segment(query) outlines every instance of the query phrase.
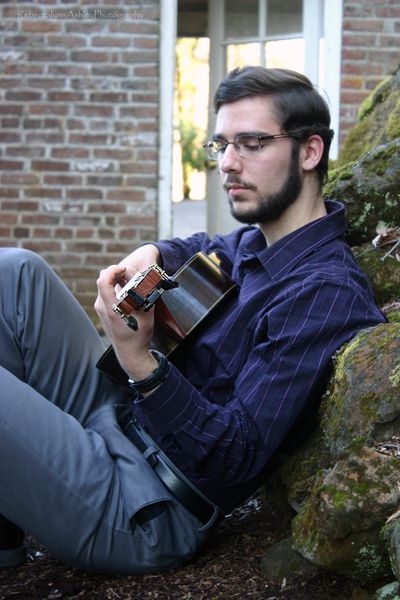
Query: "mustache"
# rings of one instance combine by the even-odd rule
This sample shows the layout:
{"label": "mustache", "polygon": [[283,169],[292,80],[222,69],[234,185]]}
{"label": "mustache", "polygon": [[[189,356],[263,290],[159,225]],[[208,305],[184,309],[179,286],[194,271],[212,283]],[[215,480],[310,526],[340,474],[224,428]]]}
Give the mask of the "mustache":
{"label": "mustache", "polygon": [[230,174],[232,175],[228,175],[223,183],[223,187],[225,191],[229,191],[230,187],[233,185],[238,185],[243,188],[248,189],[254,190],[255,186],[250,183],[243,180],[242,180],[239,176],[235,175]]}

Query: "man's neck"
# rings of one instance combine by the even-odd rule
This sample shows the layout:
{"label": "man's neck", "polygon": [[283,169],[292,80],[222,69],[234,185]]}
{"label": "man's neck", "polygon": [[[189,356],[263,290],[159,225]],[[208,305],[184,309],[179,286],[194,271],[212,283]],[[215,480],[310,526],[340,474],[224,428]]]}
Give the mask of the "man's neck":
{"label": "man's neck", "polygon": [[268,247],[280,239],[305,225],[326,215],[327,213],[324,201],[320,192],[315,190],[306,191],[304,187],[302,191],[296,200],[284,213],[280,218],[272,222],[264,223],[259,223],[260,230],[264,233]]}

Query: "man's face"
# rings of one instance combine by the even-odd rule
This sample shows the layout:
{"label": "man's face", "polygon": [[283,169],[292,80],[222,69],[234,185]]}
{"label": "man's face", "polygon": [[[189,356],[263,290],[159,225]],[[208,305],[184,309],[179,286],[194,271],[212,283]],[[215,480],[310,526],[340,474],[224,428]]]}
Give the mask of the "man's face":
{"label": "man's face", "polygon": [[[241,157],[238,153],[233,144],[229,144],[221,155],[218,162],[224,188],[227,192],[232,215],[240,222],[249,223],[268,223],[277,220],[297,198],[302,188],[302,178],[299,166],[299,150],[292,138],[281,138],[267,141],[260,150],[251,153],[251,156]],[[238,134],[272,135],[283,133],[280,126],[273,113],[271,101],[266,97],[256,96],[231,103],[223,104],[219,110],[217,116],[215,137],[231,142]]]}

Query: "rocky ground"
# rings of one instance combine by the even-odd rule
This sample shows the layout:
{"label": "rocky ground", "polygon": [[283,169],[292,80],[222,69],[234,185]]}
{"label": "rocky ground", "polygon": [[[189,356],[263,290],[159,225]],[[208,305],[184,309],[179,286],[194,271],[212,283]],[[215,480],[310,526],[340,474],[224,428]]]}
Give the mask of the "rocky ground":
{"label": "rocky ground", "polygon": [[271,582],[262,577],[260,568],[261,558],[272,544],[288,535],[290,515],[284,518],[263,504],[259,497],[237,511],[216,530],[203,553],[196,562],[182,569],[166,573],[138,576],[98,575],[83,573],[65,566],[52,559],[34,540],[28,538],[29,550],[29,561],[21,567],[0,572],[0,600],[123,600],[157,599],[162,600],[262,600],[368,600],[370,596],[367,589],[350,580],[325,573],[314,574]]}

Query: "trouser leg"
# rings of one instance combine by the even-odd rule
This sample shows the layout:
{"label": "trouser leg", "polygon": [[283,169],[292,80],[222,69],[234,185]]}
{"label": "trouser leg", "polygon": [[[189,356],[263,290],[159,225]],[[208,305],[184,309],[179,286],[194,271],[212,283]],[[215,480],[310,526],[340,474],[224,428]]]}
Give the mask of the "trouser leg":
{"label": "trouser leg", "polygon": [[100,374],[95,365],[104,349],[103,344],[95,328],[75,299],[61,281],[40,257],[30,252],[13,249],[0,249],[0,365],[33,388],[49,400],[84,423],[92,411],[116,394],[116,387]]}
{"label": "trouser leg", "polygon": [[[116,421],[114,406],[126,402],[125,391],[111,383],[96,370],[95,363],[103,349],[97,333],[81,309],[59,280],[37,256],[24,252],[0,250],[0,431],[0,513],[33,535],[57,557],[84,568],[128,572],[140,572],[179,565],[182,557],[193,554],[205,536],[199,533],[199,523],[171,497],[138,451],[121,432]],[[163,506],[153,514],[146,507]]]}

